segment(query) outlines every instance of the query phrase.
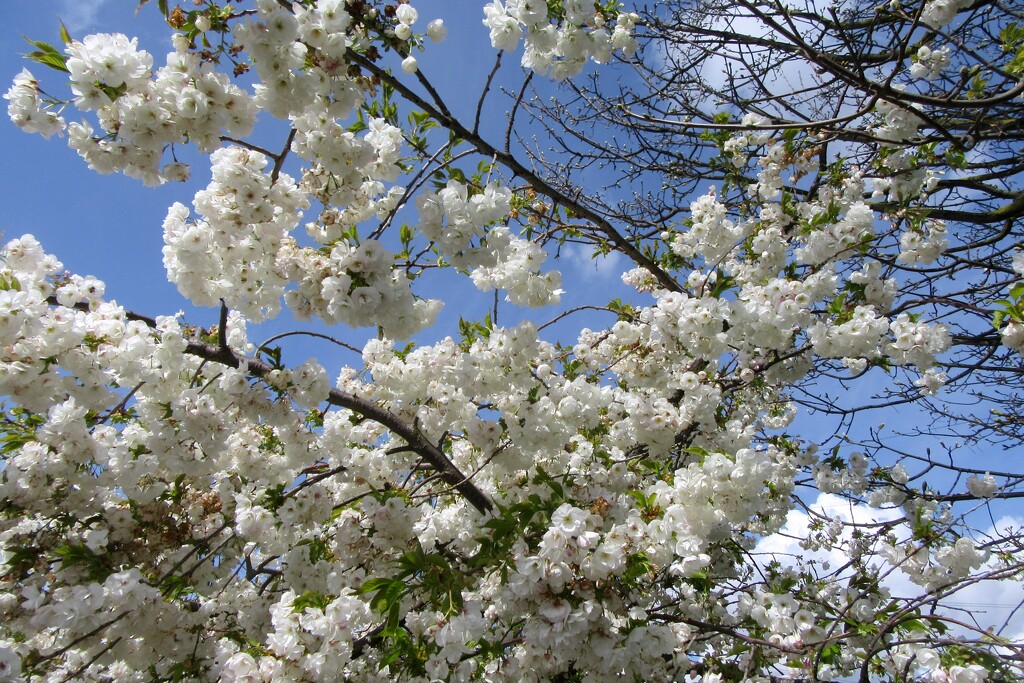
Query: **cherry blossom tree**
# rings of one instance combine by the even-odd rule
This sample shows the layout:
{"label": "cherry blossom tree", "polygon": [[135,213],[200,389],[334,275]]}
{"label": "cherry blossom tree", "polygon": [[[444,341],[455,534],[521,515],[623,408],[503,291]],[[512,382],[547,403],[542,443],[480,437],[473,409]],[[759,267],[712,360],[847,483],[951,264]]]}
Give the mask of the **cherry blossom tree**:
{"label": "cherry blossom tree", "polygon": [[[940,457],[928,433],[1014,448],[1020,435],[1020,353],[1024,352],[1021,153],[1024,23],[1012,3],[947,0],[795,6],[778,2],[700,0],[631,7],[583,0],[511,0],[481,5],[495,66],[469,120],[455,114],[420,63],[449,30],[423,3],[358,0],[203,0],[180,7],[158,0],[172,43],[165,60],[121,33],[40,42],[7,94],[9,117],[26,132],[61,137],[97,173],[123,173],[149,186],[184,180],[210,167],[207,187],[168,208],[163,227],[166,276],[193,305],[215,310],[215,326],[120,307],[98,278],[70,273],[30,234],[7,242],[0,267],[0,393],[5,395],[0,518],[0,678],[36,680],[703,680],[1019,680],[1023,630],[1014,615],[990,624],[957,606],[972,591],[1019,587],[1024,569],[1021,528],[1012,515],[1024,474],[1012,461],[998,471],[966,463],[951,439]],[[563,292],[559,257],[570,247],[597,258],[615,254],[635,295],[551,315]],[[362,328],[368,339],[335,378],[317,359],[289,365],[280,348],[291,340],[251,341],[249,326],[287,314],[296,330],[334,341]],[[432,284],[440,273],[533,313],[517,325],[466,319],[437,343],[415,341],[459,295]],[[902,403],[933,421],[901,440],[849,422]],[[504,100],[489,91],[513,59],[520,78]],[[257,119],[283,121],[281,139],[255,133]],[[831,434],[809,428],[819,415],[840,416]]]}

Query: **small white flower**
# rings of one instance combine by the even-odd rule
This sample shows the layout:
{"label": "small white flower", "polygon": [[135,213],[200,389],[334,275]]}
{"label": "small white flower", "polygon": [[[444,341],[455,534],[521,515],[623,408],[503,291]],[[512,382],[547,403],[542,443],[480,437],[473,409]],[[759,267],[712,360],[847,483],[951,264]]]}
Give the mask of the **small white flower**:
{"label": "small white flower", "polygon": [[975,475],[970,476],[967,480],[967,488],[970,494],[979,498],[990,498],[994,496],[999,488],[998,482],[991,474],[987,473],[982,477]]}
{"label": "small white flower", "polygon": [[435,19],[427,24],[426,34],[433,42],[438,43],[443,41],[447,34],[447,29],[442,19]]}
{"label": "small white flower", "polygon": [[418,11],[410,5],[403,4],[398,6],[396,13],[396,16],[401,24],[408,25],[415,23],[418,18]]}
{"label": "small white flower", "polygon": [[174,182],[186,182],[190,177],[190,169],[188,165],[180,162],[173,162],[164,166],[161,170],[161,176],[166,180]]}

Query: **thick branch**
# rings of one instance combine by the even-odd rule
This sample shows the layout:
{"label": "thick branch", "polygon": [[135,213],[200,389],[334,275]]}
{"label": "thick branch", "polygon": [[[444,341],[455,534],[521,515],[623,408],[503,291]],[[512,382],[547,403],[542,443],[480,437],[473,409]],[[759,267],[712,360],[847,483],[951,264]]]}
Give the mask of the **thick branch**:
{"label": "thick branch", "polygon": [[493,146],[476,133],[467,128],[451,115],[438,109],[399,80],[367,58],[350,49],[347,53],[349,59],[390,85],[408,101],[426,112],[448,130],[474,146],[481,154],[493,158],[525,180],[538,192],[547,196],[556,202],[570,209],[577,215],[593,223],[608,239],[613,246],[636,263],[652,273],[662,287],[670,291],[681,291],[679,284],[667,273],[620,234],[607,219],[576,199],[553,187],[512,155]]}
{"label": "thick branch", "polygon": [[[1000,207],[987,211],[946,209],[939,207],[925,207],[930,218],[980,225],[994,224],[1017,219],[1024,215],[1024,193],[1020,193],[1010,202]],[[893,202],[869,203],[873,210],[880,212],[891,211],[899,209],[901,205]]]}
{"label": "thick branch", "polygon": [[[432,443],[415,427],[406,423],[396,415],[368,400],[337,389],[331,389],[327,401],[331,405],[348,409],[387,428],[408,443],[409,448],[435,469],[442,480],[461,494],[474,508],[483,513],[491,510],[493,505],[487,495],[477,488],[436,445]],[[256,359],[240,356],[229,348],[189,340],[185,353],[234,368],[243,368],[251,375],[258,378],[264,378],[272,372],[272,367]],[[152,327],[157,326],[154,319],[126,311],[126,319],[141,321]],[[89,310],[88,304],[80,303],[73,307],[84,312]],[[52,305],[59,305],[54,297],[48,301]]]}
{"label": "thick branch", "polygon": [[[407,442],[410,448],[433,467],[444,481],[465,497],[468,502],[480,512],[486,512],[492,509],[492,504],[487,496],[474,485],[437,446],[432,443],[416,428],[408,424],[389,411],[368,400],[337,389],[331,389],[327,402],[333,405],[351,410],[386,427]],[[186,353],[235,368],[243,367],[251,375],[262,379],[272,372],[273,368],[257,359],[241,358],[229,349],[222,349],[217,346],[193,341],[188,343]]]}

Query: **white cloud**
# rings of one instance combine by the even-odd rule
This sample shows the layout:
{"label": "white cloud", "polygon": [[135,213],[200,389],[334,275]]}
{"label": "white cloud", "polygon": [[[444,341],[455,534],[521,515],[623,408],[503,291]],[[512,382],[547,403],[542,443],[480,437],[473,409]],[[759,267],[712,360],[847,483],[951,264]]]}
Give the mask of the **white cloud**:
{"label": "white cloud", "polygon": [[110,0],[61,0],[60,18],[72,34],[95,27],[97,23],[97,17],[103,6],[107,4]]}
{"label": "white cloud", "polygon": [[[789,46],[795,51],[794,43],[759,16],[737,4],[693,20],[701,26],[690,41],[682,44],[660,44],[655,55],[661,68],[693,70],[693,58],[700,53],[696,74],[707,89],[728,93],[730,88],[737,88],[737,98],[754,97],[768,114],[783,119],[795,119],[794,113],[786,107],[793,106],[811,120],[851,113],[857,108],[841,99],[831,103],[819,96],[808,104],[801,102],[805,97],[822,86],[822,77],[814,65],[802,57],[784,57],[780,51],[772,57],[776,61],[767,69],[762,63],[769,51],[744,41],[744,37],[753,40],[767,40]],[[803,0],[784,4],[809,12],[827,15],[827,7],[836,3],[832,0]],[[715,39],[700,37],[700,30],[728,33],[736,37],[710,49],[705,48]],[[726,108],[715,98],[707,97],[701,104],[710,115]],[[816,33],[817,26],[808,22],[796,26],[807,40]],[[772,93],[788,106],[784,107],[765,100],[765,93]],[[753,62],[756,78],[751,78],[750,66]],[[825,49],[834,46],[826,43],[817,47]],[[838,107],[830,112],[827,108],[832,105]],[[726,105],[733,100],[727,97]]]}
{"label": "white cloud", "polygon": [[[797,508],[788,513],[786,523],[780,532],[761,540],[757,546],[757,552],[780,555],[780,562],[786,556],[800,557],[805,560],[813,560],[819,563],[827,562],[833,568],[843,566],[849,559],[845,552],[837,549],[810,551],[800,547],[800,540],[806,536],[811,523],[811,516]],[[853,506],[847,501],[835,495],[822,493],[808,507],[818,515],[839,519],[845,523],[853,522],[862,525],[895,520],[903,516],[902,511],[895,509],[876,509],[863,505]]]}
{"label": "white cloud", "polygon": [[[986,581],[965,584],[958,590],[939,602],[942,606],[939,612],[949,618],[982,630],[991,629],[998,635],[1012,642],[1024,642],[1024,583],[1018,580]],[[844,566],[850,559],[841,549],[809,551],[800,547],[799,540],[807,535],[811,517],[801,510],[793,510],[788,514],[786,524],[781,531],[760,541],[755,552],[773,555],[783,564],[793,565],[798,557],[801,562],[812,560],[820,564],[826,561],[833,570]],[[898,509],[879,510],[863,505],[855,506],[835,495],[821,493],[809,507],[816,513],[848,522],[864,524],[897,520],[904,514]],[[912,582],[905,572],[890,569],[882,571],[884,584],[893,597],[924,596],[924,589]],[[979,542],[1019,532],[1024,526],[1024,518],[1008,516],[999,519],[975,538]],[[952,626],[953,634],[977,637],[978,633],[967,628]],[[909,538],[913,535],[904,524],[892,530],[900,537]],[[996,567],[994,561],[977,573],[989,571]],[[843,537],[850,538],[848,530]]]}
{"label": "white cloud", "polygon": [[624,258],[619,252],[612,252],[607,255],[591,258],[592,251],[583,245],[571,244],[566,244],[561,251],[561,256],[570,267],[562,269],[564,275],[570,268],[572,273],[586,280],[596,279],[601,280],[619,277],[625,269],[623,264]]}

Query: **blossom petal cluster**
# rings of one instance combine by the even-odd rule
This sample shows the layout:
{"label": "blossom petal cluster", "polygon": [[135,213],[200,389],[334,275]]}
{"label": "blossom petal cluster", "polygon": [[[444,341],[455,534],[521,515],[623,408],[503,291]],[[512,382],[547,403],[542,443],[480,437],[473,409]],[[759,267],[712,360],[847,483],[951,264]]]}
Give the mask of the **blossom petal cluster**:
{"label": "blossom petal cluster", "polygon": [[[51,65],[70,79],[70,96],[59,103],[25,70],[7,93],[9,117],[26,132],[64,136],[95,172],[124,172],[150,185],[190,177],[183,150],[208,162],[210,178],[187,205],[175,201],[163,222],[165,274],[182,296],[209,310],[156,317],[124,309],[100,278],[72,273],[31,234],[0,248],[0,625],[0,677],[32,680],[417,681],[693,681],[863,678],[980,681],[1000,670],[996,635],[967,641],[940,601],[984,580],[1020,582],[1018,532],[971,530],[971,509],[1012,493],[1021,480],[1001,470],[965,467],[943,493],[930,483],[931,455],[899,451],[899,463],[881,461],[886,444],[854,444],[851,434],[801,438],[808,406],[847,417],[828,393],[868,375],[897,404],[941,395],[957,378],[945,356],[962,340],[950,318],[906,301],[901,279],[956,255],[954,226],[927,216],[928,193],[941,181],[914,145],[926,121],[883,90],[865,116],[877,154],[871,171],[840,158],[825,165],[824,134],[772,129],[772,119],[753,112],[706,139],[723,178],[660,219],[624,228],[634,204],[590,201],[537,171],[447,109],[415,55],[446,38],[447,27],[412,3],[332,0],[255,1],[190,7],[167,17],[178,27],[163,67],[134,38],[106,32],[70,41]],[[639,15],[588,0],[493,0],[482,7],[494,49],[523,51],[521,67],[559,82],[638,50]],[[567,245],[626,258],[627,300],[606,301],[549,266]],[[309,333],[356,354],[327,364],[250,341],[250,326],[284,313],[331,329]],[[445,303],[463,304],[451,283],[493,293],[493,314],[426,337]],[[1024,323],[1008,299],[1004,324],[977,336],[993,354],[1024,350]],[[588,318],[569,334],[520,313],[559,304],[565,287],[591,303],[551,314],[554,324],[587,309]],[[949,62],[945,49],[919,45],[909,75],[939,88]],[[949,24],[966,4],[925,0],[918,18],[933,28]],[[1024,276],[1024,256],[995,259],[992,272]],[[251,133],[261,112],[282,135]],[[517,314],[497,319],[501,290]]]}

